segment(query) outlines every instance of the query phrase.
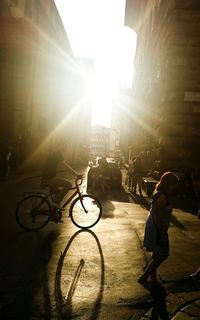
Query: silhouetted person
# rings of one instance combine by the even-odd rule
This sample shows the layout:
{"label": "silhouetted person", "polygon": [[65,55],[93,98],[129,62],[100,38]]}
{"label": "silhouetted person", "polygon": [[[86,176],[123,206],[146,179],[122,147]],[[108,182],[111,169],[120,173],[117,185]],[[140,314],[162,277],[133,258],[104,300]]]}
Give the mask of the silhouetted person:
{"label": "silhouetted person", "polygon": [[144,171],[142,161],[140,156],[138,156],[134,159],[133,163],[132,184],[132,189],[133,193],[137,193],[137,185],[138,187],[140,195],[142,194],[142,175]]}
{"label": "silhouetted person", "polygon": [[110,188],[109,185],[108,167],[108,163],[106,157],[103,156],[98,162],[99,166],[99,180],[101,188],[102,193],[104,194],[108,192]]}
{"label": "silhouetted person", "polygon": [[67,179],[62,177],[63,176],[58,175],[57,171],[60,164],[61,165],[66,169],[67,169],[74,175],[81,178],[82,176],[81,174],[77,172],[65,161],[64,157],[64,153],[66,150],[67,146],[67,142],[63,140],[60,140],[55,146],[54,150],[50,152],[47,158],[45,165],[43,169],[41,185],[42,187],[49,186],[54,194],[55,196],[54,200],[58,205],[59,208],[59,204],[72,186],[72,185]]}
{"label": "silhouetted person", "polygon": [[134,164],[134,158],[133,158],[129,161],[128,172],[128,189],[131,191],[133,191],[133,177],[134,167],[133,162]]}
{"label": "silhouetted person", "polygon": [[152,254],[150,261],[144,273],[139,277],[138,282],[139,283],[149,290],[150,286],[149,280],[154,283],[157,282],[157,274],[156,276],[157,269],[164,260],[166,260],[169,255],[169,247],[168,230],[171,218],[172,208],[170,201],[170,195],[176,192],[178,187],[179,179],[174,173],[170,172],[165,172],[156,186],[152,197],[152,201],[150,211],[146,221],[144,240],[144,246],[148,252],[151,252]]}

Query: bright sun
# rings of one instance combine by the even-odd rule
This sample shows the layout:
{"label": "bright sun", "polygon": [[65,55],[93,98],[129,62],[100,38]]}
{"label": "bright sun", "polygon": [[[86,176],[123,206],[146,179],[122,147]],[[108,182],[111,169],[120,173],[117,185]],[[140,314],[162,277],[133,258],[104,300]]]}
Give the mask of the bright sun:
{"label": "bright sun", "polygon": [[130,87],[132,83],[133,67],[133,63],[136,41],[136,34],[129,28],[124,26],[125,0],[55,0],[58,10],[64,25],[72,47],[75,56],[82,58],[90,58],[95,60],[95,75],[92,86],[93,106],[93,110],[92,125],[99,124],[110,128],[110,119],[112,100],[113,95],[117,92],[120,87]]}

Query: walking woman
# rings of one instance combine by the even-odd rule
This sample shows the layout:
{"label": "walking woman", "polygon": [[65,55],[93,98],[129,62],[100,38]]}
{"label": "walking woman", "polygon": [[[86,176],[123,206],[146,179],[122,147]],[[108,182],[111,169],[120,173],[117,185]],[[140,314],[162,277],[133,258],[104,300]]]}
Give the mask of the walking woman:
{"label": "walking woman", "polygon": [[151,258],[144,272],[139,278],[137,282],[147,289],[150,289],[150,282],[156,282],[157,280],[156,273],[157,269],[164,260],[166,260],[169,254],[169,246],[168,231],[172,210],[170,202],[170,195],[175,194],[179,183],[179,179],[175,174],[170,171],[163,173],[160,179],[156,186],[152,197],[152,201],[150,211],[146,221],[145,231],[144,238],[144,246],[147,251],[152,253]]}

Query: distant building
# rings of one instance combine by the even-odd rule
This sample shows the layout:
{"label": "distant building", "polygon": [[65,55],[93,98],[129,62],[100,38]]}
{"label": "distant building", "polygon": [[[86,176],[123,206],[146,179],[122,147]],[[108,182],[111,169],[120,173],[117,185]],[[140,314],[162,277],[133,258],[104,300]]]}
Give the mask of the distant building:
{"label": "distant building", "polygon": [[110,129],[103,126],[98,125],[91,127],[90,146],[90,154],[94,156],[107,155],[108,155],[110,148]]}
{"label": "distant building", "polygon": [[113,156],[119,151],[120,147],[120,143],[121,129],[120,122],[119,111],[115,103],[113,108],[112,109],[111,116],[111,120],[110,137],[110,151]]}

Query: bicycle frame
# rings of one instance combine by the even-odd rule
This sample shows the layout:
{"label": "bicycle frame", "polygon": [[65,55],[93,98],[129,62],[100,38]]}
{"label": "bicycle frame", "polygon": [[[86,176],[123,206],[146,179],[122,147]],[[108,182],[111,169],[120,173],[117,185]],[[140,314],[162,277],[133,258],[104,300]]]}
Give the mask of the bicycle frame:
{"label": "bicycle frame", "polygon": [[[71,190],[75,190],[71,196],[65,201],[60,210],[65,209],[65,208],[78,193],[80,200],[80,201],[83,208],[86,213],[88,211],[85,208],[81,198],[81,192],[79,188],[79,187],[82,183],[83,179],[76,179],[75,182],[75,187],[70,188],[69,191]],[[42,196],[44,201],[43,201],[40,203],[38,205],[35,209],[39,209],[39,208],[45,201],[46,200],[50,197],[53,202],[53,195],[50,190],[47,194],[46,194],[39,191],[37,192],[26,192],[22,195],[24,196],[30,194],[37,194]],[[51,203],[50,201],[51,209],[52,207]],[[79,184],[78,181],[78,180],[80,180]]]}
{"label": "bicycle frame", "polygon": [[[82,183],[83,179],[76,179],[75,182],[75,187],[74,187],[69,190],[74,190],[75,188],[75,192],[73,192],[73,193],[65,202],[62,206],[63,209],[69,204],[74,197],[78,194],[80,199],[81,204],[85,212],[87,212],[87,210],[85,208],[81,198],[81,192],[79,188],[79,187]],[[78,181],[78,180],[81,180],[79,184]]]}
{"label": "bicycle frame", "polygon": [[83,178],[75,179],[75,185],[68,190],[74,190],[69,193],[71,194],[66,193],[66,202],[64,199],[62,207],[55,202],[55,196],[49,187],[47,190],[40,190],[33,192],[25,192],[23,196],[19,201],[16,208],[15,212],[16,220],[19,225],[26,230],[31,231],[36,231],[42,228],[51,220],[55,222],[60,222],[62,217],[62,212],[69,203],[69,205],[67,208],[68,214],[68,218],[70,218],[75,226],[79,228],[90,228],[94,226],[98,222],[101,217],[102,213],[102,208],[101,204],[95,196],[84,193],[84,189],[80,188]]}

